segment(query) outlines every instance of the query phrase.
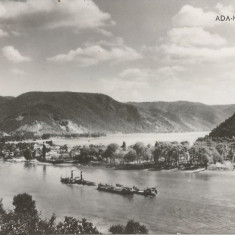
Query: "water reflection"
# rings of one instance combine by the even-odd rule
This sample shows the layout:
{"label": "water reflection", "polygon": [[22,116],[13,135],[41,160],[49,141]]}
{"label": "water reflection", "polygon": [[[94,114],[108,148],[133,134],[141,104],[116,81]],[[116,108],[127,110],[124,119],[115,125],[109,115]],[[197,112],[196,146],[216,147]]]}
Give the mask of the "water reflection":
{"label": "water reflection", "polygon": [[45,164],[44,166],[43,164],[43,175],[46,176],[46,169],[47,169]]}

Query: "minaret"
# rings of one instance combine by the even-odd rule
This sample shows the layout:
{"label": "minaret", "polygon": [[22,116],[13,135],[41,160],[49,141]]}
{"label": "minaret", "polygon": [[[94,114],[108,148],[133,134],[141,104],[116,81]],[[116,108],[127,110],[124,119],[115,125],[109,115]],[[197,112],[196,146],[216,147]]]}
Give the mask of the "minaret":
{"label": "minaret", "polygon": [[71,179],[73,179],[73,171],[71,171]]}
{"label": "minaret", "polygon": [[81,180],[83,180],[82,174],[82,170],[81,173]]}

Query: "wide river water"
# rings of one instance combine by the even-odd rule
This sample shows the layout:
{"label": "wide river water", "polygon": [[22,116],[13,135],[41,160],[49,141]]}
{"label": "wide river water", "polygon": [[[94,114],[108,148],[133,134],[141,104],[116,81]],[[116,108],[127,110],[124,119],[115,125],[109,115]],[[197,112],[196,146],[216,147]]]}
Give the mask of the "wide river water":
{"label": "wide river water", "polygon": [[[0,161],[0,198],[4,198],[3,203],[5,208],[11,208],[12,199],[15,194],[26,192],[31,194],[36,201],[38,209],[42,212],[42,215],[48,217],[54,212],[60,220],[65,215],[81,218],[86,218],[97,226],[100,231],[107,232],[109,226],[113,224],[126,223],[128,219],[133,219],[146,225],[152,233],[235,233],[235,172],[208,172],[192,173],[168,171],[150,171],[146,170],[138,171],[129,171],[115,170],[98,167],[72,166],[57,166],[38,164],[3,162],[5,161]],[[159,193],[156,197],[145,197],[138,195],[130,197],[112,194],[97,191],[96,187],[92,187],[75,185],[69,186],[60,183],[60,177],[69,175],[71,170],[75,170],[75,175],[79,175],[81,168],[86,179],[97,183],[101,182],[114,184],[121,183],[130,186],[136,185],[140,188],[144,188],[148,186],[157,186]]]}
{"label": "wide river water", "polygon": [[[91,137],[87,138],[83,137],[75,138],[67,138],[55,137],[51,138],[55,144],[59,145],[63,145],[65,144],[69,146],[82,145],[88,145],[92,144],[97,145],[107,145],[111,143],[115,143],[121,145],[122,145],[123,141],[125,141],[127,145],[127,146],[135,144],[137,142],[142,142],[145,144],[149,144],[154,145],[156,141],[179,141],[177,142],[185,141],[189,141],[190,144],[192,144],[196,141],[198,137],[204,137],[204,136],[209,134],[209,132],[184,132],[182,133],[145,133],[123,134],[112,134],[102,137],[94,138],[96,137]],[[44,140],[36,140],[39,142],[44,142]],[[33,142],[30,140],[28,141],[24,141],[27,142]]]}

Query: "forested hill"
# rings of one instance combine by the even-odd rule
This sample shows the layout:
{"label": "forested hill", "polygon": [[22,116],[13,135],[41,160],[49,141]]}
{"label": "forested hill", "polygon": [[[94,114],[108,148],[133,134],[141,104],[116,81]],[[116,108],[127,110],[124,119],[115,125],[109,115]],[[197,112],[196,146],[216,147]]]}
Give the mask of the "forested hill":
{"label": "forested hill", "polygon": [[0,105],[12,99],[14,99],[14,97],[8,97],[0,96]]}
{"label": "forested hill", "polygon": [[0,130],[7,132],[12,131],[38,132],[63,133],[80,133],[90,131],[97,132],[102,131],[106,132],[108,131],[112,132],[116,131],[125,132],[134,132],[143,131],[143,129],[140,115],[136,107],[131,105],[118,102],[108,96],[100,94],[65,92],[30,92],[19,96],[14,99],[8,101],[1,105],[2,112],[0,114]]}
{"label": "forested hill", "polygon": [[235,109],[235,105],[219,106],[211,106],[198,103],[184,102],[163,102],[141,103],[122,103],[117,101],[106,95],[90,93],[60,92],[30,92],[21,95],[15,98],[9,97],[0,97],[0,131],[8,132],[31,132],[40,134],[45,133],[57,133],[55,134],[70,133],[99,132],[121,132],[125,133],[138,132],[171,132],[194,131],[210,130],[234,113]]}
{"label": "forested hill", "polygon": [[212,132],[210,134],[211,137],[230,137],[230,138],[235,136],[235,114],[233,115],[229,118],[220,124],[219,126],[212,130]]}

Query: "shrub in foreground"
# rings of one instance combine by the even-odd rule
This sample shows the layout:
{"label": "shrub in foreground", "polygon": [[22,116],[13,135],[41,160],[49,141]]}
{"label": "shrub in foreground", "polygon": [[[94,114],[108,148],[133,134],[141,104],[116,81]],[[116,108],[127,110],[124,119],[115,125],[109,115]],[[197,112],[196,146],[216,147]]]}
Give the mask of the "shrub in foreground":
{"label": "shrub in foreground", "polygon": [[135,220],[129,220],[126,225],[127,226],[119,225],[114,225],[109,228],[109,232],[111,232],[113,234],[148,234],[148,230],[145,225],[142,225],[138,222],[133,221]]}

